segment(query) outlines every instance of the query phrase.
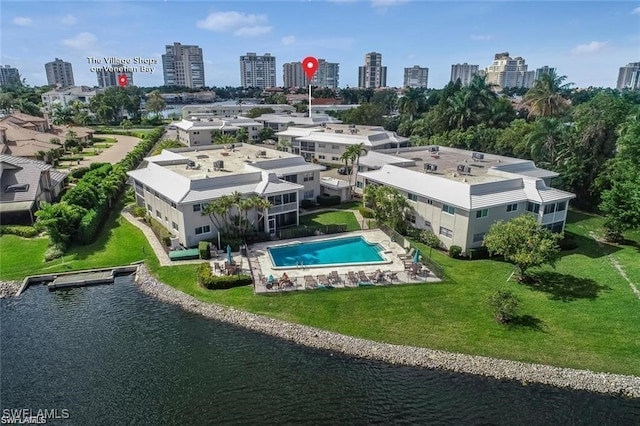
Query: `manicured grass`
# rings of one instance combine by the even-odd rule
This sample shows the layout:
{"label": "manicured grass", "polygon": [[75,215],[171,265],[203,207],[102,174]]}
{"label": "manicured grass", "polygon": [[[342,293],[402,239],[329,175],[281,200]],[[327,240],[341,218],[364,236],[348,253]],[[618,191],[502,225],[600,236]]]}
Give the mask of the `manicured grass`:
{"label": "manicured grass", "polygon": [[315,226],[319,225],[340,224],[347,224],[347,231],[353,231],[361,229],[359,224],[352,212],[344,211],[330,211],[328,212],[322,212],[300,216],[300,225]]}
{"label": "manicured grass", "polygon": [[[254,296],[250,287],[219,291],[201,289],[195,282],[195,266],[186,266],[171,275],[160,268],[159,277],[169,284],[204,301],[222,304],[281,319],[384,342],[413,345],[464,353],[568,367],[640,376],[640,300],[634,296],[628,284],[611,265],[611,258],[616,259],[625,269],[630,278],[637,269],[639,254],[635,246],[608,246],[587,237],[592,230],[599,231],[602,218],[571,212],[568,230],[575,235],[579,248],[565,253],[556,268],[541,268],[536,271],[543,280],[538,286],[529,286],[506,280],[513,268],[509,263],[493,260],[468,261],[452,259],[440,252],[433,252],[434,259],[446,268],[447,278],[444,283],[279,294],[264,296]],[[505,327],[494,321],[485,301],[490,294],[499,288],[508,288],[522,300],[522,309],[514,324]],[[417,244],[424,254],[429,248]]]}

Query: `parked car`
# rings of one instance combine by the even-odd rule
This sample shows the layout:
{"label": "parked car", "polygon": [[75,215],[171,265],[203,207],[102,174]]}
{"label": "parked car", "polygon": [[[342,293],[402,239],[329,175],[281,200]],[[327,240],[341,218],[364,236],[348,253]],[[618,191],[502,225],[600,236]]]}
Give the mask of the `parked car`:
{"label": "parked car", "polygon": [[348,167],[343,166],[339,168],[338,171],[339,174],[344,175],[351,174],[352,172],[352,167]]}

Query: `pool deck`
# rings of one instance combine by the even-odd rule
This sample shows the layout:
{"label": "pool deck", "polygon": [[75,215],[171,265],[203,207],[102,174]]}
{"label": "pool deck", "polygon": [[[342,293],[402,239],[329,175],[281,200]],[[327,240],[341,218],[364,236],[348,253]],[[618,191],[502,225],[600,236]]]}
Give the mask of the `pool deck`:
{"label": "pool deck", "polygon": [[[405,268],[405,261],[399,257],[407,252],[397,243],[392,241],[384,232],[377,229],[327,235],[323,235],[255,244],[249,247],[248,252],[249,262],[244,263],[244,269],[251,265],[251,271],[255,284],[254,288],[255,293],[273,293],[287,291],[322,289],[327,287],[320,284],[319,277],[323,275],[328,278],[331,287],[338,288],[380,285],[386,285],[432,282],[441,281],[432,273],[424,268],[419,274],[414,274]],[[385,250],[381,253],[386,259],[382,263],[332,266],[311,266],[305,265],[286,268],[275,268],[267,249],[274,246],[291,244],[295,242],[310,242],[314,241],[345,238],[355,236],[363,236],[369,243],[379,243]],[[366,280],[349,281],[348,275],[350,271],[358,275],[359,271],[363,271],[367,277],[374,275],[377,270],[383,272],[384,280],[376,283]],[[289,277],[291,283],[279,285],[278,281],[284,273]],[[332,271],[336,271],[340,281],[331,280],[330,275]],[[310,276],[317,282],[315,286],[304,278]],[[271,275],[275,278],[273,284],[269,286],[267,281]],[[264,276],[264,280],[259,279]]]}

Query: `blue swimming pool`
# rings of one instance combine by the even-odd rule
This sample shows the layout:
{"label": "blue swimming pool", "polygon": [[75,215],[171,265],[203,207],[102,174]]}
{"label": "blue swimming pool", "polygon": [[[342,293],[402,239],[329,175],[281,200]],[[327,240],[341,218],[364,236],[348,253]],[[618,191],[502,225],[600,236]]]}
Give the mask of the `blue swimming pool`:
{"label": "blue swimming pool", "polygon": [[386,261],[381,253],[383,249],[381,245],[370,243],[360,236],[309,242],[288,244],[281,246],[273,247],[268,249],[275,267],[286,267],[303,265],[308,266],[321,266],[334,265],[378,263]]}

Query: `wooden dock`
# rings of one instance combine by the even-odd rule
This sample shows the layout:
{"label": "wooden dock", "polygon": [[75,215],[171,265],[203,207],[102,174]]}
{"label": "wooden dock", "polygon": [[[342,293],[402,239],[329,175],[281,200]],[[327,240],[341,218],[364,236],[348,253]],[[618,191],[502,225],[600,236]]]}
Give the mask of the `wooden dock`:
{"label": "wooden dock", "polygon": [[63,288],[68,288],[102,284],[113,284],[115,275],[113,270],[109,271],[106,271],[83,273],[71,275],[61,276],[46,285],[50,291]]}

